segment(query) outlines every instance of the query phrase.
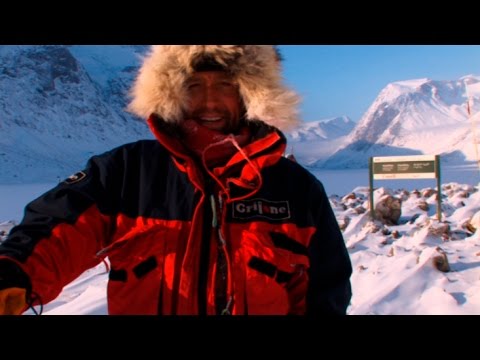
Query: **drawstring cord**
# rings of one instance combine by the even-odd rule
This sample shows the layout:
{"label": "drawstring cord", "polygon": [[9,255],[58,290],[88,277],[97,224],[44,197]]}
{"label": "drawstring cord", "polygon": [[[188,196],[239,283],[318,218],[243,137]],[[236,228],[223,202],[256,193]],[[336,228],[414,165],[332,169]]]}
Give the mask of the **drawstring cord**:
{"label": "drawstring cord", "polygon": [[[260,189],[263,183],[263,180],[260,172],[257,166],[253,163],[245,152],[240,146],[233,135],[231,134],[224,139],[218,142],[211,144],[205,148],[202,154],[202,163],[204,167],[208,173],[212,178],[217,179],[215,175],[209,168],[206,160],[205,155],[209,149],[226,143],[231,142],[232,144],[239,152],[247,162],[249,166],[253,169],[258,180],[258,184],[255,188]],[[231,182],[237,185],[246,187],[251,188],[251,184],[246,184],[236,179],[228,179],[227,183]],[[228,192],[221,182],[217,180],[217,182],[220,186],[223,192],[228,196]],[[244,196],[236,198],[236,200],[242,200],[251,196],[253,194],[249,193]]]}
{"label": "drawstring cord", "polygon": [[[219,221],[218,216],[215,198],[213,194],[209,196],[212,210],[212,227],[218,231],[218,237],[221,247],[219,250],[224,252],[227,269],[227,274],[228,278],[227,283],[227,292],[228,300],[226,306],[220,313],[222,315],[231,315],[231,311],[230,309],[233,303],[233,296],[232,294],[233,288],[231,272],[231,265],[230,258],[226,249],[226,244]],[[206,147],[202,154],[202,162],[204,167],[208,173],[213,179],[217,179],[216,177],[207,165],[206,157],[205,155],[209,149],[230,142],[236,148],[246,161],[249,166],[253,169],[258,180],[257,189],[261,188],[263,182],[261,174],[259,170],[240,146],[233,135],[231,134],[219,142],[217,142]],[[216,180],[223,192],[229,196],[227,190],[220,181]],[[221,210],[222,206],[222,199],[219,195],[219,205],[221,214],[224,215]],[[240,200],[253,195],[250,193],[235,200]],[[241,183],[240,185],[250,187],[250,184]],[[237,183],[238,181],[234,180],[230,180],[230,182]]]}
{"label": "drawstring cord", "polygon": [[[257,187],[258,189],[262,187],[263,181],[262,177],[259,170],[257,166],[255,166],[243,149],[239,146],[238,142],[235,140],[234,136],[230,134],[230,136],[226,139],[230,140],[247,162],[254,171],[258,179],[259,183]],[[248,194],[236,200],[241,200],[246,198],[250,196],[252,194]]]}
{"label": "drawstring cord", "polygon": [[[212,227],[217,230],[219,245],[220,245],[218,251],[223,252],[226,264],[227,274],[227,287],[226,291],[228,298],[227,303],[225,307],[220,313],[222,315],[231,315],[230,306],[232,305],[233,299],[232,293],[231,272],[230,259],[226,250],[226,242],[222,234],[221,228],[218,217],[217,208],[214,195],[212,193],[210,196],[210,200],[212,211]],[[219,200],[220,212],[222,209],[222,203],[220,195]]]}
{"label": "drawstring cord", "polygon": [[[34,314],[38,316],[43,314],[43,302],[38,294],[34,292],[30,292],[32,293],[27,297],[27,301],[26,302],[29,309],[31,309]],[[39,304],[39,311],[36,310],[33,304],[33,303],[38,300]]]}
{"label": "drawstring cord", "polygon": [[259,179],[261,180],[261,176],[260,172],[256,166],[255,166],[247,155],[244,151],[239,145],[232,134],[230,134],[227,138],[228,141],[229,139],[232,143],[242,155],[246,160],[248,163],[254,170]]}

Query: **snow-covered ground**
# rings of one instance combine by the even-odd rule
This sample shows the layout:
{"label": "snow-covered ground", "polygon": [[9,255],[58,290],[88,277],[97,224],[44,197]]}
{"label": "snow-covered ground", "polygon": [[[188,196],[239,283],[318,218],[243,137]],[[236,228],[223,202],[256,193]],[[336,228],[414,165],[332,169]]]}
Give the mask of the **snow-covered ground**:
{"label": "snow-covered ground", "polygon": [[[388,182],[390,181],[375,182],[375,200],[383,193],[389,193],[402,200],[402,212],[398,225],[385,225],[377,221],[371,222],[368,211],[368,178],[365,170],[342,170],[317,173],[324,183],[339,223],[345,227],[343,233],[352,260],[354,271],[352,277],[353,295],[351,305],[347,311],[351,314],[480,314],[480,233],[475,231],[480,225],[480,207],[479,175],[477,167],[444,168],[444,179],[458,178],[457,182],[443,181],[442,192],[443,220],[439,223],[436,217],[435,180]],[[44,306],[44,314],[106,314],[106,293],[107,271],[103,263],[87,271],[65,289],[57,299]],[[22,206],[52,185],[0,185],[0,233],[8,231],[14,223],[20,220]],[[446,256],[450,269],[447,273],[439,270],[433,264],[439,261]],[[401,185],[392,188],[391,184]],[[362,185],[348,187],[352,184]]]}

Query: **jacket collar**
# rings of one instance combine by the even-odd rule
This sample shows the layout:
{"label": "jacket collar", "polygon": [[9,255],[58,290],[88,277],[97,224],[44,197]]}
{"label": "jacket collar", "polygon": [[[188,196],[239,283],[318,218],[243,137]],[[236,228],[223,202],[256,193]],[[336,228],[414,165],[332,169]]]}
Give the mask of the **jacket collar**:
{"label": "jacket collar", "polygon": [[[279,130],[261,121],[247,121],[253,138],[250,143],[242,148],[238,147],[236,151],[224,165],[209,170],[204,168],[199,161],[195,161],[187,149],[182,143],[179,137],[179,133],[174,125],[163,120],[153,114],[147,121],[148,125],[158,141],[171,153],[177,167],[182,171],[187,173],[194,184],[203,189],[204,180],[201,174],[204,170],[213,178],[227,196],[227,203],[252,196],[261,188],[263,180],[261,174],[261,170],[278,162],[283,155],[286,147],[286,138]],[[215,151],[216,146],[212,145],[207,151]],[[232,191],[235,187],[235,196],[232,196]]]}

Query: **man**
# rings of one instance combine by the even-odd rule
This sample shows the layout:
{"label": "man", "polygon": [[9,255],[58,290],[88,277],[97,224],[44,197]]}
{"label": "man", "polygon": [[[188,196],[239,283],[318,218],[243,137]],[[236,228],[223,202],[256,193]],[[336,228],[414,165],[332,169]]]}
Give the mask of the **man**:
{"label": "man", "polygon": [[322,185],[315,177],[298,164],[283,157],[287,140],[277,127],[287,128],[295,123],[297,96],[281,84],[280,57],[276,47],[251,45],[156,46],[145,60],[135,84],[130,109],[138,115],[148,117],[148,123],[156,139],[127,144],[90,160],[87,167],[28,205],[22,223],[11,231],[8,238],[0,247],[0,314],[19,314],[29,306],[52,301],[69,282],[107,257],[111,264],[108,287],[108,311],[114,314],[344,314],[351,298],[350,277],[352,269],[342,236]]}

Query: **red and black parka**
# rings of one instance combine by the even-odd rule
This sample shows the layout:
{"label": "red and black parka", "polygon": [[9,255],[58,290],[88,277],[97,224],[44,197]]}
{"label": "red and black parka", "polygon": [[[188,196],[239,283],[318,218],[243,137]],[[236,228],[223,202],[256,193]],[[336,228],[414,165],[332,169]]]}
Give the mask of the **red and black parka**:
{"label": "red and black parka", "polygon": [[[207,171],[183,146],[171,131],[170,125],[153,115],[148,122],[157,140],[144,140],[124,145],[89,160],[86,169],[76,174],[27,205],[24,218],[0,246],[0,269],[16,269],[2,274],[13,285],[20,285],[27,276],[29,290],[45,304],[56,298],[64,287],[85,271],[108,257],[111,266],[107,290],[108,314],[308,314],[345,314],[351,298],[350,278],[352,267],[344,241],[323,186],[313,175],[297,163],[282,157],[287,142],[280,131],[259,121],[249,122],[253,141],[235,152],[225,165]],[[223,287],[218,285],[219,274],[224,281]]]}

